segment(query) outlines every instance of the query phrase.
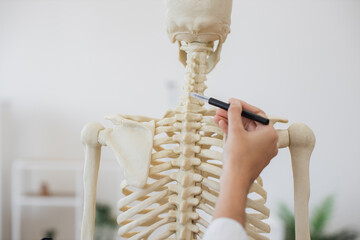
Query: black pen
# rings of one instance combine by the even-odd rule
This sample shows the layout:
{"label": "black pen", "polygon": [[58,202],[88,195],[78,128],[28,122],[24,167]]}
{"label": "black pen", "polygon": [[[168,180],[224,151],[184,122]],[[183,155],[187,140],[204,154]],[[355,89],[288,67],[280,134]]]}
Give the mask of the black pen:
{"label": "black pen", "polygon": [[[229,103],[226,103],[211,97],[207,97],[196,93],[191,92],[190,94],[191,96],[200,100],[205,101],[210,104],[217,107],[221,108],[227,111],[229,109],[230,105]],[[269,119],[266,118],[251,112],[246,110],[243,110],[241,114],[243,117],[256,121],[265,125],[268,125],[269,123]]]}

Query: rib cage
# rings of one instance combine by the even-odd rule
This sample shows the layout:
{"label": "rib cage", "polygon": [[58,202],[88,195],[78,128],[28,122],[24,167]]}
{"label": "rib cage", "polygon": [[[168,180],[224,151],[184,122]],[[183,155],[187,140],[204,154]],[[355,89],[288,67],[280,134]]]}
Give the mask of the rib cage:
{"label": "rib cage", "polygon": [[[221,161],[221,151],[223,143],[223,133],[213,120],[215,109],[206,109],[200,101],[190,98],[188,93],[194,91],[202,94],[206,88],[207,60],[208,54],[213,50],[204,44],[193,43],[182,47],[187,53],[187,61],[184,91],[180,106],[174,110],[168,111],[161,120],[156,120],[156,125],[152,156],[148,182],[145,187],[140,189],[128,186],[125,180],[121,184],[122,191],[125,197],[119,200],[117,206],[120,211],[117,221],[120,227],[118,232],[120,236],[130,239],[157,239],[167,239],[171,237],[178,239],[197,239],[203,237],[203,232],[209,225],[209,220],[213,213],[220,188],[219,181],[222,166]],[[255,195],[255,199],[248,197],[247,208],[252,210],[247,215],[246,229],[250,239],[269,239],[261,234],[270,232],[270,228],[263,220],[269,218],[269,209],[265,207],[266,197],[266,192],[263,188],[262,179],[259,177],[250,188],[250,196]],[[126,117],[131,119],[131,115]],[[155,230],[157,234],[152,234]]]}

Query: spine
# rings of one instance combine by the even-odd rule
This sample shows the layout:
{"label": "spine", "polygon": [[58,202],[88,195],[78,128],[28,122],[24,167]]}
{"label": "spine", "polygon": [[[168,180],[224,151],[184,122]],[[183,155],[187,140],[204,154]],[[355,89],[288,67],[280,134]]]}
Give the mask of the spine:
{"label": "spine", "polygon": [[188,93],[193,92],[203,94],[205,89],[207,88],[205,84],[207,71],[207,64],[208,54],[213,50],[204,44],[198,43],[191,43],[183,47],[187,54],[187,61],[184,90],[180,106],[177,110],[178,119],[183,119],[178,122],[182,125],[180,132],[181,137],[179,143],[180,163],[177,175],[178,182],[177,191],[177,212],[176,220],[177,224],[176,235],[176,239],[197,239],[197,235],[199,231],[199,227],[194,222],[200,217],[195,210],[199,202],[201,191],[200,183],[202,179],[202,175],[195,173],[195,167],[200,164],[200,159],[195,156],[201,151],[201,146],[197,146],[196,142],[201,138],[199,130],[201,126],[202,115],[206,110],[203,106],[203,102],[191,97]]}

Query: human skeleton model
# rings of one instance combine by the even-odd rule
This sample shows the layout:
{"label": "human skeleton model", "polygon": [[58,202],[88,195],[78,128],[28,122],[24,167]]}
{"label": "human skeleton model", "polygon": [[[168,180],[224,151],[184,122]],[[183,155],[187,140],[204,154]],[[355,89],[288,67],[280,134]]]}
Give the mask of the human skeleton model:
{"label": "human skeleton model", "polygon": [[[100,160],[101,146],[108,146],[112,149],[124,173],[125,179],[120,186],[125,197],[118,201],[117,206],[121,212],[117,219],[119,226],[118,234],[124,238],[135,239],[197,239],[203,236],[213,212],[219,192],[219,180],[221,173],[221,149],[223,145],[224,133],[214,122],[215,109],[206,109],[201,102],[189,96],[189,92],[203,93],[206,88],[205,82],[206,76],[218,62],[222,44],[229,32],[232,0],[167,0],[167,24],[168,32],[173,42],[177,41],[180,46],[180,60],[186,67],[184,91],[181,100],[180,107],[167,111],[163,118],[157,119],[140,116],[118,115],[108,117],[113,123],[115,127],[106,129],[98,123],[91,123],[84,127],[82,135],[86,155],[84,175],[85,195],[81,240],[89,240],[93,238],[94,228],[97,179]],[[308,217],[309,177],[309,160],[315,141],[313,133],[306,125],[297,123],[284,130],[277,130],[279,137],[278,148],[289,147],[292,160],[294,183],[296,234],[296,240],[310,240]],[[270,226],[262,221],[269,217],[269,209],[265,206],[266,192],[263,188],[262,180],[259,176],[251,186],[247,202],[247,211],[245,228],[250,239],[269,239],[262,234],[270,232]],[[288,121],[270,117],[271,124]],[[218,45],[215,51],[214,43],[218,39]]]}

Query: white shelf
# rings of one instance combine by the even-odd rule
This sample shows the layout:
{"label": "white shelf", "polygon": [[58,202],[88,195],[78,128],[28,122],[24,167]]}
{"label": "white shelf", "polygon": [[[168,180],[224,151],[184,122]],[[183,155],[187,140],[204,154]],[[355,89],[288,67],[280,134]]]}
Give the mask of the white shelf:
{"label": "white shelf", "polygon": [[65,197],[57,196],[22,196],[19,200],[19,205],[24,206],[41,206],[45,207],[49,206],[58,207],[77,207],[77,206],[82,204],[81,199],[74,197],[69,197],[63,196]]}
{"label": "white shelf", "polygon": [[[83,206],[83,167],[84,161],[80,160],[31,160],[19,160],[14,162],[12,168],[12,240],[21,240],[21,223],[23,208],[35,206],[45,208],[45,207],[58,208],[60,207],[73,208],[75,213],[75,228],[74,239],[80,239],[81,221]],[[41,174],[40,171],[49,172],[53,171],[60,174],[62,172],[67,173],[71,172],[76,175],[73,184],[75,187],[75,193],[59,192],[55,195],[45,196],[40,196],[29,192],[29,189],[25,189],[26,183],[30,179],[25,179],[26,172],[36,172],[36,174]],[[118,176],[122,176],[121,170],[116,162],[102,159],[100,170],[107,172],[119,172]]]}
{"label": "white shelf", "polygon": [[59,171],[82,171],[83,169],[83,161],[77,160],[62,160],[64,161],[58,160],[19,160],[14,163],[15,168],[16,167],[25,170],[43,170],[50,171],[54,170]]}
{"label": "white shelf", "polygon": [[[74,239],[80,239],[80,227],[82,211],[82,204],[83,194],[82,183],[83,161],[65,160],[61,161],[57,160],[18,160],[13,164],[12,173],[12,181],[13,185],[12,190],[12,240],[21,240],[21,222],[23,207],[47,207],[58,208],[60,207],[73,208],[75,213],[75,228]],[[75,193],[69,194],[42,196],[26,193],[28,189],[25,189],[26,182],[30,179],[24,179],[26,175],[25,172],[35,172],[41,171],[48,172],[52,171],[68,173],[71,172],[76,175],[73,184],[75,187]]]}

